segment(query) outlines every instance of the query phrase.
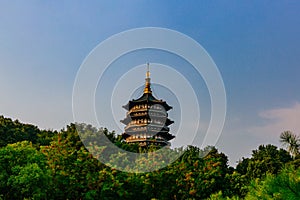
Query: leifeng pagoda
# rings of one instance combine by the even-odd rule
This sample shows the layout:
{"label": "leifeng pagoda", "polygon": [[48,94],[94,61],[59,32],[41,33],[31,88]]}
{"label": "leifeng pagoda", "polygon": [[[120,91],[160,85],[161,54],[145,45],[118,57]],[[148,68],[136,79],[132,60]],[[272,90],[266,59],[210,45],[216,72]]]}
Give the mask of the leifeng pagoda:
{"label": "leifeng pagoda", "polygon": [[168,113],[166,112],[173,108],[168,105],[165,101],[156,99],[152,94],[150,79],[149,65],[148,63],[147,69],[145,83],[144,91],[141,97],[137,99],[133,99],[123,106],[121,106],[128,111],[125,118],[121,122],[126,125],[124,133],[122,135],[123,139],[125,139],[127,143],[138,143],[141,147],[146,147],[150,145],[161,146],[171,146],[169,141],[175,137],[169,133],[169,126],[174,122],[168,118]]}

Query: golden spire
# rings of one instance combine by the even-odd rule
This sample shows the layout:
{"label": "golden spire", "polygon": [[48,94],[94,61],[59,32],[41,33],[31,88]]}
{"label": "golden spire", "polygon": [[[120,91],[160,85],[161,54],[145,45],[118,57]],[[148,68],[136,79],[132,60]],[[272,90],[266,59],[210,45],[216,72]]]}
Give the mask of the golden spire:
{"label": "golden spire", "polygon": [[146,81],[145,84],[144,93],[150,94],[149,93],[151,94],[152,93],[150,85],[151,85],[150,80],[150,74],[149,63],[147,63],[147,69],[145,81]]}

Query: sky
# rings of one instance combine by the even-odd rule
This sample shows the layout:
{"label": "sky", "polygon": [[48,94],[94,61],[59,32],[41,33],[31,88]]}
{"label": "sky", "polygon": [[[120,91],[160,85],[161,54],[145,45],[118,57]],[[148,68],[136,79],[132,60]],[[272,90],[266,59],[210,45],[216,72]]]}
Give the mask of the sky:
{"label": "sky", "polygon": [[[227,103],[227,113],[224,128],[216,145],[218,149],[228,155],[231,166],[243,157],[249,157],[252,151],[262,144],[273,144],[279,146],[279,134],[286,129],[300,134],[300,91],[300,68],[299,64],[300,46],[300,1],[263,1],[257,0],[249,2],[233,1],[142,1],[138,0],[124,1],[36,1],[30,0],[25,2],[2,0],[0,4],[0,114],[27,123],[34,124],[43,129],[61,129],[74,121],[72,109],[72,92],[77,73],[84,60],[97,45],[113,35],[133,28],[156,27],[171,29],[182,33],[194,39],[204,48],[214,61],[220,71],[226,91]],[[128,100],[139,93],[144,82],[143,68],[133,68],[146,62],[160,63],[170,66],[185,66],[184,62],[173,55],[158,51],[145,50],[124,56],[113,63],[112,71],[107,73],[107,85],[114,86],[118,80],[113,74],[117,74],[121,78],[121,66],[132,67],[138,85],[127,89],[123,96],[128,92]],[[204,113],[200,126],[207,127],[210,106],[209,95],[203,81],[192,80],[191,85],[200,85],[196,90],[197,97],[201,96],[200,108]],[[173,104],[180,105],[177,100],[172,99],[172,91],[158,86],[153,90]],[[121,125],[114,122],[103,123],[111,130],[122,131]],[[162,74],[153,70],[151,77],[153,81],[163,78]],[[121,107],[114,106],[118,116],[126,113]],[[172,117],[179,121],[178,112],[174,109]],[[96,101],[101,102],[102,96],[98,92],[95,96]],[[97,113],[101,113],[100,102],[96,107]],[[166,97],[159,94],[160,89],[165,90]],[[126,85],[133,79],[128,76]],[[183,73],[191,73],[183,68]],[[127,99],[118,102],[125,104]],[[178,89],[182,86],[174,83]]]}

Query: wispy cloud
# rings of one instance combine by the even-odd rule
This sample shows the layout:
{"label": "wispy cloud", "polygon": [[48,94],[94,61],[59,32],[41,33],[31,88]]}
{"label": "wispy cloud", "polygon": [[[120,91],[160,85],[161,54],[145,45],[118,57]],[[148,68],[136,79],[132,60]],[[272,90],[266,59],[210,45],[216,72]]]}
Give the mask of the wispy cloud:
{"label": "wispy cloud", "polygon": [[300,102],[297,102],[291,106],[288,107],[278,108],[273,109],[264,111],[260,113],[259,114],[262,120],[266,121],[265,122],[262,126],[256,127],[256,132],[259,132],[264,133],[268,135],[278,135],[282,132],[286,130],[290,130],[298,134],[300,133]]}

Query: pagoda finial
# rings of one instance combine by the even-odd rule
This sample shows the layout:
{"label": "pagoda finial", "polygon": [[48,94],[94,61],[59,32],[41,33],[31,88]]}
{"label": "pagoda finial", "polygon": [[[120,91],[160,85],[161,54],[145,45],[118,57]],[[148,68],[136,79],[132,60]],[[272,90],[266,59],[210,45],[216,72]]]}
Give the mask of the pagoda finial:
{"label": "pagoda finial", "polygon": [[149,63],[147,63],[147,68],[146,77],[145,82],[146,80],[145,84],[144,93],[150,93],[151,94],[152,93],[150,85],[151,85],[150,80],[150,70]]}
{"label": "pagoda finial", "polygon": [[150,78],[150,70],[149,63],[147,63],[147,67],[146,78]]}

